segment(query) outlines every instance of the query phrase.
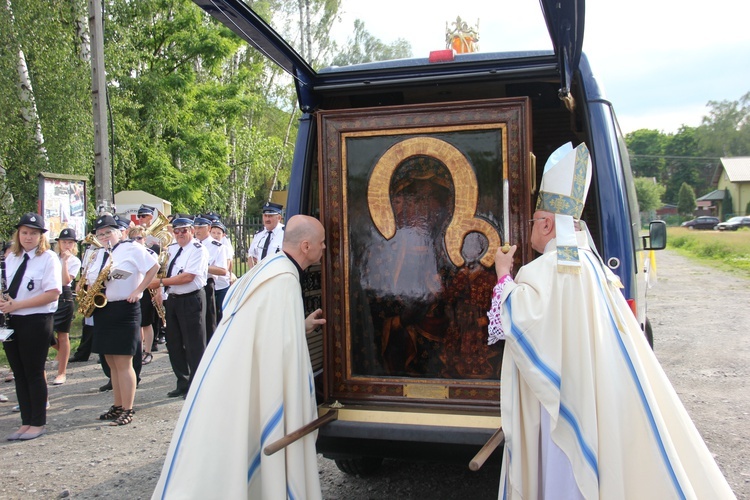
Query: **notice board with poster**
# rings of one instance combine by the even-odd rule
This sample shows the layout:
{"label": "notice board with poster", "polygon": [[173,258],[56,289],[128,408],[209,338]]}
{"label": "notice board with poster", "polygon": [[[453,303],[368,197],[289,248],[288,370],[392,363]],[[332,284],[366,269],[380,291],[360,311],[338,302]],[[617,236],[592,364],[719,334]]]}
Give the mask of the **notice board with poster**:
{"label": "notice board with poster", "polygon": [[518,262],[529,260],[526,220],[530,217],[531,161],[530,103],[525,97],[481,102],[400,106],[318,113],[321,212],[326,231],[327,257],[323,264],[324,299],[326,319],[326,398],[346,400],[366,399],[392,404],[420,399],[433,404],[498,406],[499,384],[503,343],[487,346],[487,316],[496,277],[493,266],[495,252],[506,238],[519,246]]}
{"label": "notice board with poster", "polygon": [[63,228],[71,228],[75,230],[80,240],[86,236],[86,185],[88,178],[84,176],[71,175],[42,172],[39,176],[39,213],[44,217],[45,227],[49,230],[48,237],[50,241],[55,240]]}

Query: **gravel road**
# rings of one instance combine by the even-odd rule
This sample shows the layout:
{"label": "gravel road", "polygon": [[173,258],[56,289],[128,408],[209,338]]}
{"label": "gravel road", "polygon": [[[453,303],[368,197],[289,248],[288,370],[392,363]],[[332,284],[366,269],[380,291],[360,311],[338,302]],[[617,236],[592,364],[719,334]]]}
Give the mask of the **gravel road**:
{"label": "gravel road", "polygon": [[[111,393],[100,393],[97,388],[106,381],[96,361],[71,364],[66,385],[50,388],[49,435],[30,442],[0,442],[0,499],[59,498],[97,498],[128,499],[149,498],[158,477],[175,422],[184,400],[165,397],[175,384],[164,348],[155,354],[153,363],[144,367],[143,380],[136,396],[136,417],[131,425],[119,428],[103,425],[95,418],[111,405]],[[750,336],[750,278],[712,270],[666,250],[659,254],[659,283],[650,292],[650,317],[654,328],[656,353],[738,498],[750,499]],[[331,460],[318,458],[324,499],[409,499],[496,498],[499,469],[490,465],[473,474],[463,465],[388,460],[373,477],[361,478],[341,474]],[[13,383],[0,383],[0,392],[11,400],[0,404],[0,437],[14,431],[19,424],[18,414],[10,410],[16,404]],[[49,365],[50,381],[55,373]]]}

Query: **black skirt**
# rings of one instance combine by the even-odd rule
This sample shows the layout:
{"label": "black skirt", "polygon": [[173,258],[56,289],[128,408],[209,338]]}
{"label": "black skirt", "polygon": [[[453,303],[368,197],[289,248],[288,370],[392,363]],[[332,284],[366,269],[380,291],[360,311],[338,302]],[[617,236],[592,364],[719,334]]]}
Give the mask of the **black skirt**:
{"label": "black skirt", "polygon": [[75,304],[71,287],[69,286],[63,286],[61,295],[59,296],[58,303],[58,307],[54,315],[54,332],[63,333],[69,333],[74,315],[75,311]]}
{"label": "black skirt", "polygon": [[94,329],[92,345],[92,351],[101,354],[124,355],[134,356],[141,341],[140,325],[141,321],[141,310],[139,302],[131,303],[123,300],[108,303],[105,307],[95,309],[93,316],[94,322]]}

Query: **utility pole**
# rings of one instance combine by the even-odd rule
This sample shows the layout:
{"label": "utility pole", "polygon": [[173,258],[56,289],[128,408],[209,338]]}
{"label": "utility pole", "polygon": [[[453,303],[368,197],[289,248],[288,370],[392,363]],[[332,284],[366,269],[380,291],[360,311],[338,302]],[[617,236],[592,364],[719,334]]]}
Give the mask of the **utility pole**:
{"label": "utility pole", "polygon": [[94,136],[95,141],[94,150],[95,158],[95,194],[98,213],[113,212],[112,185],[108,137],[106,95],[106,77],[104,59],[102,4],[101,0],[89,0],[89,24],[91,36],[92,55],[91,59]]}

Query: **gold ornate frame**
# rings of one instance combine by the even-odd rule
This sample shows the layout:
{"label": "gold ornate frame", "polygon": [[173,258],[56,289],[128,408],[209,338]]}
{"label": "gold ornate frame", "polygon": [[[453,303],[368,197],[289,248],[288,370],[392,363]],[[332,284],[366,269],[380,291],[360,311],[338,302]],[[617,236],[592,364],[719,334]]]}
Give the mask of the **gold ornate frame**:
{"label": "gold ornate frame", "polygon": [[[353,324],[350,320],[350,309],[362,306],[352,303],[352,273],[350,257],[350,227],[370,225],[387,241],[396,233],[396,224],[389,194],[390,179],[401,160],[417,155],[433,156],[443,162],[452,176],[455,191],[453,215],[444,235],[445,250],[453,266],[460,268],[466,264],[460,250],[465,236],[472,232],[482,233],[490,245],[480,260],[482,266],[491,267],[497,247],[502,243],[502,231],[477,213],[479,182],[464,153],[448,142],[441,139],[441,135],[453,133],[468,134],[495,131],[502,137],[501,164],[497,165],[499,178],[506,177],[509,182],[510,221],[501,221],[509,224],[511,242],[526,248],[526,224],[522,222],[529,218],[531,199],[529,194],[530,106],[526,98],[488,100],[481,103],[455,103],[448,105],[399,106],[386,108],[318,112],[321,213],[327,232],[327,250],[323,272],[325,314],[327,318],[325,346],[325,399],[354,400],[374,400],[390,403],[419,400],[432,405],[463,405],[496,407],[499,403],[499,383],[497,379],[437,378],[354,373],[351,353]],[[350,205],[363,204],[356,187],[349,187],[349,141],[359,138],[380,138],[385,137],[400,138],[372,159],[366,193],[368,213],[349,214]],[[502,196],[502,183],[489,189],[483,185],[485,199],[488,192]],[[529,251],[519,253],[519,261],[527,261]]]}

